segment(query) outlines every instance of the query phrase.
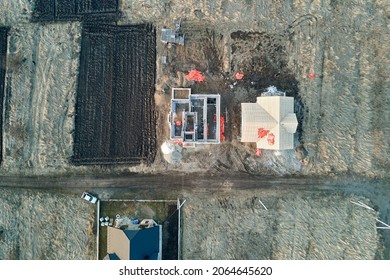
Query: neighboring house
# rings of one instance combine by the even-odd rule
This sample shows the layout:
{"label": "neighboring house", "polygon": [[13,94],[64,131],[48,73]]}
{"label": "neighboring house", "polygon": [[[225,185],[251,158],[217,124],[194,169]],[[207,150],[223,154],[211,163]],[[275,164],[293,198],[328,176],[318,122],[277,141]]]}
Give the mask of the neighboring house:
{"label": "neighboring house", "polygon": [[129,229],[122,230],[118,228],[112,227],[107,227],[107,255],[105,259],[116,260],[162,260],[162,225],[157,225],[151,227],[145,226],[145,228]]}
{"label": "neighboring house", "polygon": [[294,134],[296,131],[298,124],[297,118],[294,112],[294,97],[278,96],[262,96],[257,98],[257,103],[241,103],[241,110],[242,115],[241,126],[241,142],[255,142],[258,149],[281,150],[294,149]]}
{"label": "neighboring house", "polygon": [[172,88],[171,111],[169,116],[170,134],[170,139],[176,142],[181,142],[185,146],[191,146],[197,144],[216,144],[220,143],[221,133],[220,102],[220,95],[198,94],[191,94],[191,88]]}

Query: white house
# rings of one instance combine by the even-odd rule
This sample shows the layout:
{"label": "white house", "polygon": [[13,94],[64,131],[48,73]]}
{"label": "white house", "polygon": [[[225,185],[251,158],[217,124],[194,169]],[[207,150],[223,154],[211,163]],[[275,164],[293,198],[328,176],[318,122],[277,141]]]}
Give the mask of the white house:
{"label": "white house", "polygon": [[298,123],[296,115],[294,112],[294,97],[278,96],[259,96],[256,103],[241,103],[241,110],[242,117],[241,122],[241,142],[255,142],[258,149],[281,150],[293,149],[294,143],[294,134],[296,131]]}

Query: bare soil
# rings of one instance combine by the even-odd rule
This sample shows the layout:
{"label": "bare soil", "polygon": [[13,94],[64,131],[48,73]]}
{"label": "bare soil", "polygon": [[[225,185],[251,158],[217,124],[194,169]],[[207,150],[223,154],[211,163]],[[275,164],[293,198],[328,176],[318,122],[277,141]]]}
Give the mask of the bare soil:
{"label": "bare soil", "polygon": [[[19,258],[26,259],[78,258],[96,259],[96,219],[93,207],[79,197],[81,190],[88,186],[90,191],[103,199],[117,198],[138,199],[142,198],[155,199],[173,199],[180,197],[187,200],[182,209],[182,235],[181,258],[186,259],[390,259],[390,236],[388,230],[377,230],[376,217],[388,223],[390,218],[390,211],[388,203],[389,191],[389,183],[363,179],[339,178],[332,179],[326,178],[275,178],[239,176],[182,177],[178,176],[115,176],[111,177],[91,178],[87,177],[61,178],[21,178],[17,183],[26,182],[29,189],[35,186],[35,190],[17,189],[10,179],[4,178],[0,184],[14,188],[1,188],[2,213],[8,213],[0,221],[2,236],[0,243],[2,259],[16,258],[13,252],[18,250],[17,240],[27,245],[20,250]],[[128,204],[122,204],[113,208],[107,207],[102,213],[112,216],[119,214],[126,216],[153,217],[158,220],[171,223],[170,219],[164,219],[164,213],[172,213],[170,208]],[[371,212],[350,202],[362,201],[376,210]],[[172,256],[172,250],[177,243],[171,240],[164,245],[168,248],[165,252]],[[53,219],[59,222],[55,225],[39,222],[44,215],[50,223]],[[59,236],[60,240],[55,247],[48,236]],[[31,253],[36,244],[42,247],[43,253]],[[33,215],[32,219],[25,210],[26,206]],[[16,221],[12,213],[20,213]],[[169,238],[173,237],[171,232],[165,233]],[[17,201],[26,201],[20,205]],[[266,211],[260,201],[267,207]],[[68,250],[63,247],[66,242]],[[87,250],[83,254],[79,250]]]}
{"label": "bare soil", "polygon": [[32,18],[34,21],[45,22],[59,21],[82,20],[87,18],[95,20],[104,19],[108,17],[114,20],[118,13],[118,4],[119,0],[103,1],[90,1],[68,0],[36,0],[33,11]]}
{"label": "bare soil", "polygon": [[[3,112],[4,89],[5,81],[6,66],[7,48],[7,28],[0,28],[0,112]],[[1,114],[0,119],[0,143],[4,142],[3,141],[3,130],[2,132],[3,124],[3,114]],[[2,148],[0,151],[0,163],[1,165],[2,157]]]}
{"label": "bare soil", "polygon": [[[122,25],[145,23],[152,23],[157,29],[157,72],[156,89],[157,139],[159,145],[168,138],[167,114],[169,110],[170,90],[173,86],[191,86],[194,93],[221,93],[222,112],[225,116],[227,141],[220,147],[206,147],[200,150],[185,151],[182,164],[175,166],[166,164],[159,152],[153,165],[110,167],[108,171],[131,171],[153,173],[174,170],[194,172],[230,170],[241,171],[242,167],[256,174],[280,175],[295,174],[313,175],[349,173],[364,174],[371,177],[388,177],[390,147],[389,76],[389,10],[385,1],[309,1],[303,0],[267,2],[262,0],[241,2],[216,0],[208,1],[126,1],[119,1],[119,10],[123,13],[118,23]],[[2,1],[0,10],[4,12],[0,24],[10,27],[9,35],[5,106],[2,174],[48,174],[73,172],[82,173],[95,167],[74,167],[70,160],[73,155],[74,117],[79,61],[81,30],[80,22],[34,23],[30,21],[34,8],[32,1]],[[300,120],[296,144],[303,144],[309,153],[307,166],[295,159],[294,151],[285,152],[279,157],[269,153],[260,158],[256,157],[253,145],[239,143],[240,127],[239,103],[253,101],[268,85],[275,85],[288,94],[296,97]],[[170,49],[159,41],[160,27],[174,27],[174,20],[182,18],[186,46],[174,46]],[[206,79],[205,83],[191,84],[183,78],[188,69],[196,68],[204,72]],[[238,69],[246,75],[233,90],[229,88]],[[231,153],[240,155],[237,159],[227,160]],[[161,56],[167,56],[168,64],[161,64]],[[209,157],[210,151],[219,149],[216,156]],[[308,78],[311,72],[315,78]]]}
{"label": "bare soil", "polygon": [[96,252],[95,209],[92,204],[82,200],[78,195],[67,195],[27,190],[2,189],[0,199],[1,210],[0,229],[1,233],[0,244],[0,259],[29,260],[73,260],[96,259]]}
{"label": "bare soil", "polygon": [[102,25],[100,26],[84,26],[82,36],[82,44],[80,58],[80,68],[76,106],[73,164],[90,164],[91,165],[130,163],[153,162],[156,152],[156,128],[154,104],[155,56],[155,29],[149,25],[137,25],[129,27],[110,25]]}
{"label": "bare soil", "polygon": [[[31,22],[35,1],[25,0],[0,1],[0,26],[9,27],[5,84],[1,176],[0,185],[8,187],[14,186],[55,188],[59,192],[79,193],[86,188],[121,186],[117,192],[130,196],[175,196],[179,193],[189,199],[186,210],[183,251],[185,258],[336,258],[389,258],[389,233],[374,231],[373,219],[377,215],[389,222],[388,198],[390,161],[390,9],[386,0],[351,0],[235,1],[231,0],[187,1],[169,0],[119,1],[121,25],[151,23],[156,27],[158,40],[161,27],[174,27],[174,20],[182,18],[187,45],[170,48],[158,41],[155,97],[157,121],[157,148],[168,136],[167,115],[169,111],[170,89],[175,86],[190,86],[194,93],[220,93],[227,140],[220,145],[184,149],[182,162],[174,166],[166,163],[158,150],[154,164],[112,166],[74,166],[70,160],[73,156],[76,94],[78,84],[82,27],[80,21],[40,23]],[[75,196],[6,188],[2,193],[1,213],[6,213],[0,223],[0,257],[5,258],[38,259],[90,259],[95,257],[90,242],[93,232],[90,220],[93,210]],[[309,153],[306,166],[297,160],[293,151],[284,151],[279,156],[267,150],[258,158],[253,145],[240,143],[240,102],[254,101],[264,88],[273,84],[297,98],[296,109],[301,111],[299,134],[295,144],[303,144]],[[335,179],[340,184],[310,183],[318,175],[333,177],[342,174],[351,177],[362,174],[360,186]],[[307,188],[321,187],[348,192],[346,196],[324,194],[317,196],[301,194],[303,184]],[[202,70],[206,77],[205,83],[191,84],[183,78],[192,67]],[[351,199],[360,199],[378,206],[379,213],[367,213],[350,205]],[[107,179],[104,175],[130,172],[149,174],[144,179]],[[230,90],[237,70],[243,71],[245,78]],[[270,210],[265,213],[253,199],[263,198]],[[151,174],[167,173],[172,175],[162,183]],[[101,189],[101,196],[109,196],[115,189]],[[378,242],[381,234],[386,248],[384,255]],[[261,186],[270,190],[270,194],[256,193]],[[366,181],[366,177],[380,179],[381,188],[373,181]],[[76,176],[68,182],[68,177],[75,175],[87,177],[79,182]],[[168,195],[160,184],[177,193]],[[275,181],[284,182],[284,189],[278,182],[265,180],[271,175]],[[167,56],[168,64],[161,64],[161,56]],[[54,179],[41,179],[41,175],[54,175]],[[285,198],[289,184],[296,185]],[[205,230],[203,220],[210,221],[210,227]],[[285,183],[285,175],[297,175]],[[183,188],[192,188],[191,192],[180,193]],[[139,186],[144,186],[136,194],[132,191]],[[32,179],[23,175],[39,175]],[[175,182],[177,173],[183,175]],[[14,213],[19,213],[15,224]]]}
{"label": "bare soil", "polygon": [[[362,199],[358,197],[345,197],[341,195],[298,195],[271,196],[265,192],[243,193],[238,192],[231,195],[216,194],[212,196],[207,196],[207,203],[203,197],[189,197],[184,211],[183,240],[183,259],[320,259],[373,259],[380,256],[381,247],[375,228],[375,215],[366,210],[355,206],[349,201],[358,201]],[[260,201],[264,204],[267,210],[262,205]]]}

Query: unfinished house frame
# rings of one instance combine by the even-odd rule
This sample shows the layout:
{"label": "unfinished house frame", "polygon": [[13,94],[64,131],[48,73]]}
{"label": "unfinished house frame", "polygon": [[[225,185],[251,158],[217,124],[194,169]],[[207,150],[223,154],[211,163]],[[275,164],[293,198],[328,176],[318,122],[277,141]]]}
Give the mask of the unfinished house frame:
{"label": "unfinished house frame", "polygon": [[196,94],[191,94],[191,88],[172,88],[171,111],[169,115],[170,135],[170,139],[183,144],[183,146],[194,146],[197,144],[216,144],[220,143],[220,95]]}

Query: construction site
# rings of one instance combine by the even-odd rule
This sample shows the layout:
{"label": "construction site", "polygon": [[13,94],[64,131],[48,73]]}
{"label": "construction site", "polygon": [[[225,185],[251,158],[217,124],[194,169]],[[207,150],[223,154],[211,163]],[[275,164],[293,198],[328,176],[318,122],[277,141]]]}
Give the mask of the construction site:
{"label": "construction site", "polygon": [[[390,74],[390,7],[385,0],[313,0],[270,1],[190,0],[101,1],[97,0],[5,0],[0,3],[0,155],[0,231],[0,259],[102,259],[107,252],[95,242],[101,228],[96,205],[81,200],[80,196],[86,189],[102,201],[118,200],[145,201],[185,201],[172,229],[180,233],[173,237],[154,208],[145,217],[163,225],[160,258],[201,259],[390,259]],[[114,216],[120,209],[106,210],[105,216]],[[139,210],[119,203],[133,212]],[[40,215],[47,217],[44,224],[39,219]]]}

